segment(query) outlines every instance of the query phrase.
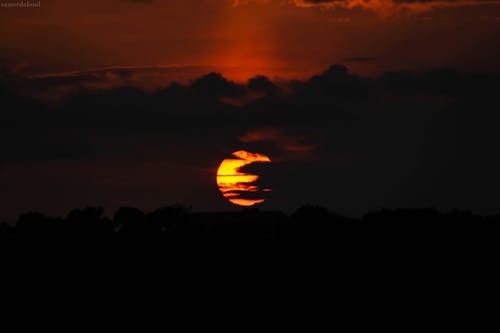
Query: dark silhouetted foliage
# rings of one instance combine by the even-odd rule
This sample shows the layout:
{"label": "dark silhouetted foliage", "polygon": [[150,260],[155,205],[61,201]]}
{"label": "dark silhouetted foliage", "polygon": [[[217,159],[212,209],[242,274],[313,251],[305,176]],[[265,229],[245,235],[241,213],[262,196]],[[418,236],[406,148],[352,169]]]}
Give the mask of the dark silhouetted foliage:
{"label": "dark silhouetted foliage", "polygon": [[323,207],[311,205],[302,206],[288,217],[285,213],[246,209],[239,212],[192,212],[190,208],[178,205],[161,208],[147,214],[136,208],[124,207],[117,210],[112,220],[103,216],[103,208],[93,207],[72,210],[64,219],[50,217],[34,212],[21,215],[15,226],[0,224],[0,240],[5,244],[20,244],[27,247],[60,245],[86,247],[109,245],[134,245],[184,248],[192,251],[205,249],[213,246],[232,249],[259,246],[290,249],[294,247],[316,251],[345,253],[362,252],[368,255],[381,252],[393,255],[398,253],[413,254],[459,249],[480,250],[487,253],[496,253],[498,246],[497,240],[500,223],[499,215],[483,217],[468,212],[454,211],[445,214],[433,208],[385,210],[369,213],[359,220],[332,213]]}

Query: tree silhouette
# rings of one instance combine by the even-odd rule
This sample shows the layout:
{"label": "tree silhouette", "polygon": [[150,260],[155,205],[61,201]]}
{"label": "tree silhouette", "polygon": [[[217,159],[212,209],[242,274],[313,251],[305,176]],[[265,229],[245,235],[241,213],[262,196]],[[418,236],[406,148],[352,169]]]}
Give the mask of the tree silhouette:
{"label": "tree silhouette", "polygon": [[[22,214],[15,225],[0,224],[0,240],[2,244],[19,244],[27,248],[42,249],[56,245],[59,251],[75,248],[87,248],[107,246],[132,246],[136,249],[155,247],[161,254],[164,248],[169,248],[170,253],[197,253],[201,255],[207,255],[206,249],[217,247],[224,253],[228,251],[262,248],[283,249],[300,257],[309,252],[317,256],[334,255],[348,258],[354,256],[379,260],[389,257],[404,261],[424,255],[429,258],[435,253],[450,251],[468,257],[473,253],[491,254],[499,252],[500,214],[484,217],[458,210],[443,213],[434,208],[382,210],[368,213],[360,219],[349,218],[330,212],[324,207],[309,204],[301,207],[289,216],[280,212],[261,211],[255,208],[234,212],[217,212],[199,213],[180,205],[163,207],[146,214],[138,208],[120,207],[111,219],[104,216],[104,210],[98,206],[72,210],[65,218],[50,217],[37,212]],[[299,252],[293,252],[292,248],[298,248]],[[183,249],[178,252],[174,249]]]}

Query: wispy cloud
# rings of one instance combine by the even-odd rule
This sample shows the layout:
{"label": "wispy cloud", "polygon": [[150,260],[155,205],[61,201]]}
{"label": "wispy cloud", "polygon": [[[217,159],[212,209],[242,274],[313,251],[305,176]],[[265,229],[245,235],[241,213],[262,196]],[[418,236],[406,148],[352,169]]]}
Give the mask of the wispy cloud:
{"label": "wispy cloud", "polygon": [[[388,16],[406,13],[420,13],[430,11],[437,8],[458,7],[483,6],[488,5],[500,5],[500,0],[291,0],[287,3],[303,8],[310,8],[317,7],[327,9],[343,8],[344,9],[354,9],[359,8],[372,11],[383,16]],[[270,2],[275,0],[232,0],[233,6],[237,6],[247,4],[251,2]]]}
{"label": "wispy cloud", "polygon": [[437,8],[450,7],[462,7],[488,5],[496,5],[500,4],[500,1],[496,0],[294,0],[295,4],[300,7],[314,7],[333,8],[337,7],[350,9],[357,8],[361,8],[373,11],[383,15],[391,15],[405,13],[417,13],[426,12]]}

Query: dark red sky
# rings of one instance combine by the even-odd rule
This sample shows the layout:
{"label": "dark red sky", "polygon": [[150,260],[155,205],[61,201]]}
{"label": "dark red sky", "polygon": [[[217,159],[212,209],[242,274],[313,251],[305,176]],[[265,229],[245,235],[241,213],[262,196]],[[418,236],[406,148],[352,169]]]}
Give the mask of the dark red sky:
{"label": "dark red sky", "polygon": [[[219,163],[233,152],[242,149],[268,155],[274,162],[263,178],[271,181],[274,192],[262,208],[291,210],[306,202],[324,205],[337,212],[352,215],[387,207],[428,207],[469,209],[481,213],[498,213],[500,119],[497,93],[500,89],[500,0],[345,0],[248,0],[244,1],[206,0],[41,0],[41,8],[0,8],[0,208],[0,219],[13,219],[21,212],[35,209],[60,216],[75,206],[104,205],[108,212],[122,205],[136,206],[148,210],[174,203],[192,205],[197,210],[235,209],[219,194],[214,177]],[[170,85],[172,80],[181,81],[182,85]],[[267,75],[250,81],[257,74]]]}
{"label": "dark red sky", "polygon": [[215,67],[232,79],[248,78],[258,72],[269,76],[300,77],[318,72],[333,63],[346,63],[355,72],[366,74],[380,73],[389,69],[425,69],[445,66],[474,71],[498,72],[500,29],[500,0],[431,1],[387,0],[308,1],[258,0],[235,1],[215,0],[153,0],[149,1],[115,0],[44,0],[39,8],[1,8],[0,13],[0,60],[14,70],[29,74],[45,74],[123,66],[132,67],[155,66],[198,66]]}

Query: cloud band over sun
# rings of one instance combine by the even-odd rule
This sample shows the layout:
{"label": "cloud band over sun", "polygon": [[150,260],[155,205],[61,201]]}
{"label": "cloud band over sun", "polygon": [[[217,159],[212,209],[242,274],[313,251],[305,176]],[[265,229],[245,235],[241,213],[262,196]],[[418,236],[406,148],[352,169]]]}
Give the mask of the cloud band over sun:
{"label": "cloud band over sun", "polygon": [[[500,5],[500,0],[291,0],[290,3],[302,8],[309,8],[318,7],[328,9],[340,8],[347,9],[352,9],[359,8],[369,10],[385,16],[403,13],[420,13],[429,11],[437,8],[458,7],[480,6],[491,5]],[[236,6],[253,2],[269,2],[274,0],[235,0],[232,4]]]}
{"label": "cloud band over sun", "polygon": [[[204,209],[228,207],[214,185],[214,176],[221,161],[232,155],[219,173],[219,187],[226,198],[250,205],[267,197],[265,204],[287,210],[307,201],[323,202],[346,211],[359,212],[368,207],[405,206],[470,207],[479,212],[498,211],[496,191],[500,187],[498,143],[500,139],[499,89],[500,75],[473,74],[444,69],[422,73],[404,72],[387,72],[375,78],[355,75],[342,65],[333,65],[324,71],[304,80],[277,82],[259,76],[243,84],[234,82],[217,73],[206,74],[186,84],[173,83],[153,91],[128,86],[100,88],[80,87],[79,77],[27,77],[0,71],[0,95],[2,102],[0,117],[0,171],[1,177],[0,196],[10,216],[16,215],[27,206],[46,209],[63,210],[88,201],[113,207],[129,202],[146,207],[154,207],[166,202],[182,202]],[[30,93],[37,95],[41,88],[75,84],[77,89],[54,104],[30,97]],[[119,69],[111,68],[106,72],[83,72],[82,81],[91,73],[104,76]],[[227,103],[225,97],[244,99],[246,103]],[[269,156],[270,164],[264,156],[247,154],[243,150]],[[247,100],[246,95],[257,96]]]}

